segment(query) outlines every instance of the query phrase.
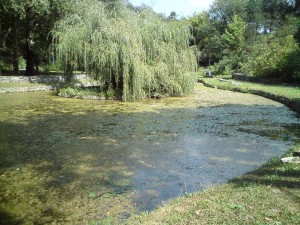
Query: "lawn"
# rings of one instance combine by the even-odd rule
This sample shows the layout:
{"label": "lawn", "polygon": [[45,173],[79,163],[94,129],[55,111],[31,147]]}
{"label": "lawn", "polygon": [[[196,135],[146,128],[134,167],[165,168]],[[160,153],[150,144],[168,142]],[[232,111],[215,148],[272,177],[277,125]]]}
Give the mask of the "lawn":
{"label": "lawn", "polygon": [[274,85],[249,82],[236,81],[229,79],[207,78],[201,78],[201,82],[205,85],[211,87],[219,88],[219,89],[235,91],[254,94],[262,96],[282,103],[294,110],[300,113],[300,86],[293,85],[289,84]]}

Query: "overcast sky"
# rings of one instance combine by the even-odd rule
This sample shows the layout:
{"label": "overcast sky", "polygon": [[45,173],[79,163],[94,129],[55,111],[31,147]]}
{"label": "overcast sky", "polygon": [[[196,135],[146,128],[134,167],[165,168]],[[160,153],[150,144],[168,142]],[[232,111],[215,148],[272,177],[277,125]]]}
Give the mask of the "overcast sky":
{"label": "overcast sky", "polygon": [[196,12],[196,13],[200,12],[204,10],[208,10],[210,5],[213,1],[214,0],[129,0],[133,5],[138,6],[142,5],[143,4],[150,6],[152,9],[158,13],[162,13],[166,15],[167,16],[169,16],[172,11],[176,12],[177,16],[181,17],[184,16],[186,17],[191,16]]}

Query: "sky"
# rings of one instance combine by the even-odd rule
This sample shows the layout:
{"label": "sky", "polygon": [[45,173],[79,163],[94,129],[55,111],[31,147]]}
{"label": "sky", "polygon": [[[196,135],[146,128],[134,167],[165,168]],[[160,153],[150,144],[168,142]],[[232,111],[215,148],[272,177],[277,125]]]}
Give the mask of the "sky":
{"label": "sky", "polygon": [[158,13],[162,13],[166,15],[167,16],[169,16],[172,11],[176,12],[177,16],[182,17],[188,17],[193,16],[194,12],[198,13],[204,10],[208,10],[210,5],[213,1],[214,0],[129,0],[133,5],[138,6],[142,5],[143,4],[150,6],[152,9]]}

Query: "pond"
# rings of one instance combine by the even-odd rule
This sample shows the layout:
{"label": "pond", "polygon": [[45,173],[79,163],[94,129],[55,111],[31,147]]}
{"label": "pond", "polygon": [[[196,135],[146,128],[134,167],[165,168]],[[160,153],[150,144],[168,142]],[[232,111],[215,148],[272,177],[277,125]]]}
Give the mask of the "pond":
{"label": "pond", "polygon": [[8,224],[87,224],[107,218],[124,219],[137,212],[151,210],[169,200],[187,193],[198,191],[223,182],[252,170],[274,157],[282,154],[300,138],[300,121],[296,114],[281,104],[256,96],[207,88],[199,84],[194,95],[183,98],[171,98],[155,100],[147,99],[141,102],[127,103],[116,101],[98,101],[60,98],[49,92],[0,94],[0,218]]}

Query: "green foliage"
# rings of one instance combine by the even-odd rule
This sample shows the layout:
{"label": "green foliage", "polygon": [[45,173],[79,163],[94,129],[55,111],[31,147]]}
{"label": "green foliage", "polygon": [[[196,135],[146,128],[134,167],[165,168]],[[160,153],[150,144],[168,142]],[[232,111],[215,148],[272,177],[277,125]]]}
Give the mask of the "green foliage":
{"label": "green foliage", "polygon": [[40,15],[41,15],[47,11],[48,11],[50,4],[49,0],[25,0],[21,1],[17,0],[2,0],[1,8],[7,13],[13,14],[20,18],[20,19],[24,19],[28,16],[27,15],[29,9],[32,10],[35,14],[35,16]]}
{"label": "green foliage", "polygon": [[85,98],[98,99],[120,99],[121,95],[119,90],[114,90],[110,89],[106,90],[101,87],[81,87],[67,86],[69,87],[61,88],[59,90],[59,95],[65,97],[77,98],[81,99]]}
{"label": "green foliage", "polygon": [[217,63],[212,66],[211,67],[211,74],[214,75],[219,75],[217,76],[224,75],[229,75],[231,77],[232,70],[230,64],[231,63],[226,63],[226,60],[223,60]]}
{"label": "green foliage", "polygon": [[[296,70],[297,65],[288,65],[286,57],[293,58],[292,62],[297,63],[297,53],[291,54],[290,50],[294,47],[292,39],[286,37],[294,34],[294,25],[299,23],[294,19],[290,19],[292,12],[297,10],[293,6],[297,5],[297,1],[275,0],[268,1],[258,0],[215,0],[212,5],[209,11],[202,13],[191,18],[190,21],[195,39],[195,43],[199,49],[198,55],[200,65],[207,66],[212,61],[215,63],[214,70],[217,74],[223,73],[224,68],[239,72],[244,72],[261,76],[283,76],[287,78],[293,76],[281,73],[288,71],[295,77],[297,73],[291,70]],[[295,38],[298,38],[300,32],[295,34]],[[288,45],[283,44],[288,40]]]}
{"label": "green foliage", "polygon": [[293,35],[296,30],[296,24],[294,18],[290,18],[281,28],[270,34],[261,35],[259,39],[251,46],[251,50],[243,64],[243,71],[248,74],[253,75],[259,77],[268,77],[281,78],[286,80],[295,79],[299,78],[299,73],[300,69],[298,65],[299,65],[299,47],[296,41],[293,37]]}
{"label": "green foliage", "polygon": [[77,10],[67,16],[57,24],[56,28],[53,33],[55,38],[54,46],[57,51],[58,56],[62,63],[66,65],[70,63],[75,67],[83,65],[87,73],[103,83],[109,88],[123,90],[122,101],[129,101],[139,100],[156,92],[173,96],[182,96],[191,93],[193,90],[195,78],[190,72],[196,70],[196,60],[194,50],[188,47],[190,35],[187,25],[175,20],[170,20],[166,21],[161,17],[149,10],[144,10],[138,13],[131,10],[122,3],[118,3],[111,5],[100,2],[96,0],[89,0],[87,1],[75,1],[74,6]]}
{"label": "green foliage", "polygon": [[236,70],[236,69],[240,68],[240,63],[242,62],[243,58],[243,54],[245,50],[245,38],[246,24],[242,19],[235,15],[233,18],[233,22],[228,24],[228,25],[222,37],[226,48],[224,51],[223,64],[226,64],[231,67],[231,68]]}
{"label": "green foliage", "polygon": [[264,29],[270,32],[271,32],[275,29],[281,26],[282,22],[285,21],[287,15],[291,13],[293,8],[291,2],[286,0],[271,0],[265,1],[261,0],[262,2],[262,11],[264,19],[263,23]]}
{"label": "green foliage", "polygon": [[287,57],[293,50],[296,46],[292,36],[288,36],[282,40],[274,39],[269,37],[263,38],[263,40],[257,43],[253,48],[252,54],[246,64],[245,62],[244,68],[249,74],[253,74],[254,76],[265,77],[274,77],[279,76],[284,71],[286,63]]}
{"label": "green foliage", "polygon": [[228,25],[223,36],[223,38],[227,47],[230,51],[241,51],[245,44],[245,39],[244,35],[246,28],[246,24],[242,19],[235,15],[233,18],[233,22],[229,24]]}
{"label": "green foliage", "polygon": [[294,79],[300,81],[300,49],[298,46],[296,49],[289,53],[289,54],[287,57],[285,67],[285,73],[283,73],[284,79]]}
{"label": "green foliage", "polygon": [[247,12],[248,0],[215,0],[212,5],[210,10],[210,14],[212,15],[214,19],[219,20],[224,26],[228,23],[232,23],[235,15],[237,15],[241,18],[245,20],[247,17]]}
{"label": "green foliage", "polygon": [[297,41],[299,45],[300,43],[300,26],[299,24],[297,32],[295,33],[294,37]]}
{"label": "green foliage", "polygon": [[214,21],[210,19],[210,15],[206,12],[202,12],[201,14],[195,15],[189,19],[189,21],[192,27],[192,32],[195,39],[195,44],[199,48],[198,57],[198,61],[202,64],[208,61],[212,61],[213,62],[217,61],[221,58],[224,48],[222,42],[222,38],[221,33],[218,28]]}
{"label": "green foliage", "polygon": [[45,63],[47,64],[42,64],[41,66],[41,70],[45,72],[47,72],[60,71],[61,69],[59,64],[55,63],[56,64],[50,63]]}
{"label": "green foliage", "polygon": [[51,42],[51,37],[49,41],[49,33],[53,27],[54,22],[58,17],[58,6],[62,5],[57,3],[63,1],[41,0],[25,0],[21,1],[13,0],[3,0],[0,5],[1,37],[1,49],[4,53],[3,55],[13,66],[17,74],[19,66],[25,68],[18,60],[21,55],[26,61],[26,71],[30,67],[30,73],[28,70],[28,75],[32,75],[34,68],[39,66],[39,65],[48,61],[48,49]]}
{"label": "green foliage", "polygon": [[246,9],[247,11],[247,22],[250,22],[261,23],[263,20],[262,10],[263,11],[262,5],[262,1],[260,0],[250,0],[252,1],[248,1],[248,4]]}

